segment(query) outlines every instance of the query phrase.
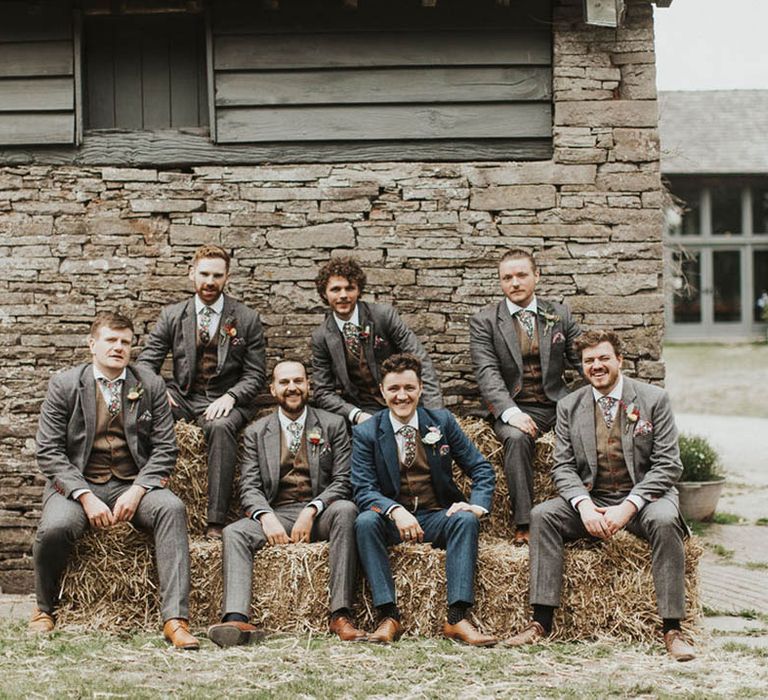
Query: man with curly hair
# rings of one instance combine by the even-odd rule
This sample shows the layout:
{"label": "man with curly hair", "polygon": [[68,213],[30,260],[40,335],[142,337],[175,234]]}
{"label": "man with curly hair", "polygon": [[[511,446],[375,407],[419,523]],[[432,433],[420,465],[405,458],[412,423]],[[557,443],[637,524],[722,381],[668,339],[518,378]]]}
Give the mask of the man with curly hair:
{"label": "man with curly hair", "polygon": [[381,363],[393,354],[407,352],[418,357],[423,367],[423,405],[428,408],[441,408],[443,404],[438,378],[427,352],[413,331],[405,324],[392,306],[361,301],[366,283],[366,275],[357,261],[350,257],[334,257],[321,267],[315,279],[318,294],[329,307],[329,313],[324,323],[314,330],[311,341],[314,394],[314,400],[317,406],[347,418],[352,425],[362,423],[387,405],[380,390],[381,374]]}

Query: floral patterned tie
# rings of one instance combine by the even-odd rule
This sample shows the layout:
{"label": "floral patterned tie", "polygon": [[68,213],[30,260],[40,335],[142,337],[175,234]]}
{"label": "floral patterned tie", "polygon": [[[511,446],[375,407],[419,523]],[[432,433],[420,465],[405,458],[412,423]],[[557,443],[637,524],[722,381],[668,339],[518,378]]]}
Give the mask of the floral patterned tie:
{"label": "floral patterned tie", "polygon": [[398,432],[404,439],[404,451],[403,464],[406,469],[410,468],[414,464],[416,457],[416,435],[417,431],[414,427],[406,425],[400,428]]}
{"label": "floral patterned tie", "polygon": [[302,423],[294,422],[288,424],[288,430],[291,435],[291,439],[288,448],[291,455],[295,457],[300,448],[303,429]]}
{"label": "floral patterned tie", "polygon": [[617,401],[615,398],[608,396],[603,396],[598,399],[598,403],[600,407],[606,424],[609,429],[611,428],[614,421],[613,416],[613,408]]}
{"label": "floral patterned tie", "polygon": [[198,325],[201,342],[205,345],[209,344],[210,338],[211,317],[213,310],[208,306],[204,306],[198,315]]}
{"label": "floral patterned tie", "polygon": [[532,340],[534,336],[535,315],[532,311],[522,310],[517,313],[518,319],[530,340]]}
{"label": "floral patterned tie", "polygon": [[343,333],[346,345],[349,351],[352,356],[359,356],[361,348],[360,335],[359,337],[360,330],[359,326],[351,322],[346,322],[343,326]]}
{"label": "floral patterned tie", "polygon": [[99,377],[98,380],[104,389],[105,396],[104,397],[107,404],[108,410],[111,417],[115,417],[120,413],[121,407],[121,390],[123,379],[118,379],[111,381],[104,377]]}

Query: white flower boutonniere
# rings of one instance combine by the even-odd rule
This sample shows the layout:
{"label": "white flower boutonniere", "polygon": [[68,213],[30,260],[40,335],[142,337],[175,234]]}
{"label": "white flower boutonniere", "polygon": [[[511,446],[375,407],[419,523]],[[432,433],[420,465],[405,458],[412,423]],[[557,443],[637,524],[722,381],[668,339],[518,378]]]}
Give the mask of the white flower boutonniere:
{"label": "white flower boutonniere", "polygon": [[554,326],[556,324],[561,320],[559,316],[548,312],[542,309],[540,309],[538,313],[542,320],[541,327],[541,333],[544,335],[548,334]]}
{"label": "white flower boutonniere", "polygon": [[427,433],[422,437],[422,442],[427,445],[434,445],[438,443],[442,438],[442,434],[437,426],[430,426]]}

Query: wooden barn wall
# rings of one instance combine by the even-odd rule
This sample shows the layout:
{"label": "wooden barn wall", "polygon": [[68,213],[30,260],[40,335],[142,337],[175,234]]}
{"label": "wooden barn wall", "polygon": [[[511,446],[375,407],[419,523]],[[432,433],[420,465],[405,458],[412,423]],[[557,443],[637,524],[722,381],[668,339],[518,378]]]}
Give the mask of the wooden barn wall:
{"label": "wooden barn wall", "polygon": [[71,144],[75,142],[75,60],[72,6],[70,2],[1,2],[0,8],[0,145],[51,144]]}

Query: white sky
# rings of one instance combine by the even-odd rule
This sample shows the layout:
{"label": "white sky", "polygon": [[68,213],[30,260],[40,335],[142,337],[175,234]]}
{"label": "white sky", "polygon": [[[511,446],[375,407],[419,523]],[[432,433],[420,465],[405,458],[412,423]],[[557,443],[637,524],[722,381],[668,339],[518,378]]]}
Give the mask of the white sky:
{"label": "white sky", "polygon": [[660,90],[750,89],[768,89],[768,41],[765,34],[768,29],[768,0],[674,0],[670,8],[655,8],[655,21],[657,61],[657,85]]}

